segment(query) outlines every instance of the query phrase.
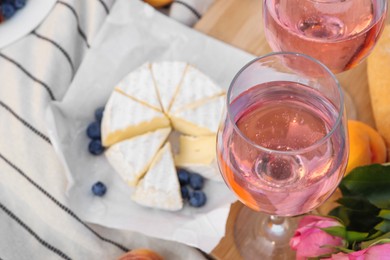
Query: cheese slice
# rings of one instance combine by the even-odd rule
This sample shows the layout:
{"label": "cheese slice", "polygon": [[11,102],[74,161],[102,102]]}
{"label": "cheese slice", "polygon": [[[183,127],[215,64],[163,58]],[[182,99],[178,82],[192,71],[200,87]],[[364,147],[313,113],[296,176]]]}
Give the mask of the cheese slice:
{"label": "cheese slice", "polygon": [[135,186],[139,180],[145,173],[149,167],[152,160],[163,144],[166,141],[171,130],[170,128],[163,128],[153,132],[149,132],[115,144],[105,151],[106,158],[118,174],[131,186]]}
{"label": "cheese slice", "polygon": [[183,206],[183,201],[181,195],[181,191],[174,162],[170,144],[166,143],[153,160],[149,170],[137,185],[131,198],[137,203],[144,206],[174,211],[181,209]]}
{"label": "cheese slice", "polygon": [[194,107],[190,107],[186,109],[180,111],[170,116],[173,127],[177,130],[185,134],[194,136],[209,135],[215,134],[217,133],[220,122],[222,116],[225,103],[225,96],[219,96],[204,103]]}
{"label": "cheese slice", "polygon": [[160,128],[170,127],[170,120],[161,112],[155,110],[131,99],[118,92],[114,91],[110,97],[106,105],[102,121],[101,134],[102,132],[102,142],[105,147],[107,147],[117,142]]}
{"label": "cheese slice", "polygon": [[216,162],[216,135],[204,136],[193,136],[181,135],[179,138],[179,153],[175,155],[175,165],[180,168],[184,168],[190,171],[199,173],[199,174],[208,179],[211,179],[219,181],[223,180],[219,171],[218,166]]}
{"label": "cheese slice", "polygon": [[157,88],[158,93],[163,110],[167,114],[171,105],[175,95],[179,89],[182,80],[184,75],[184,72],[188,63],[180,62],[162,61],[164,62],[156,62],[151,64],[151,69],[154,81]]}
{"label": "cheese slice", "polygon": [[169,109],[170,114],[175,113],[181,110],[185,109],[186,106],[190,105],[195,102],[199,102],[205,99],[210,99],[224,94],[224,90],[220,88],[207,76],[193,66],[189,66],[186,70],[181,84],[175,96],[171,108]]}
{"label": "cheese slice", "polygon": [[122,79],[120,83],[117,85],[116,90],[141,103],[145,105],[160,111],[162,110],[157,91],[152,75],[150,67],[150,63],[146,63],[141,66],[127,75],[126,77]]}

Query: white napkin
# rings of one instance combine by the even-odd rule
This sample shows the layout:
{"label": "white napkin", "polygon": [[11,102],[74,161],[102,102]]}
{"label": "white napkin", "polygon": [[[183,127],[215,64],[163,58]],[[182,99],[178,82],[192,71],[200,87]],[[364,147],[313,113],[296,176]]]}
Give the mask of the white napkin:
{"label": "white napkin", "polygon": [[169,16],[174,19],[180,22],[189,26],[193,26],[202,16],[206,12],[210,6],[215,0],[175,0],[172,4],[170,9]]}

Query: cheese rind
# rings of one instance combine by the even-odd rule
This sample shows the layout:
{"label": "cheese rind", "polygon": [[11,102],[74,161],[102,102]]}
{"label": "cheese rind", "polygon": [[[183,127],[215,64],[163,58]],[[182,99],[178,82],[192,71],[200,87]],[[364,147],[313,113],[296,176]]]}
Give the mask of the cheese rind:
{"label": "cheese rind", "polygon": [[132,199],[137,203],[144,206],[174,211],[179,210],[183,207],[183,203],[180,186],[177,175],[170,144],[166,143],[153,160],[149,169],[145,175],[140,181],[136,187],[134,192],[132,195]]}
{"label": "cheese rind", "polygon": [[222,116],[225,103],[225,96],[223,95],[210,100],[204,103],[197,106],[182,110],[176,113],[171,115],[171,121],[174,128],[179,131],[185,134],[194,136],[209,135],[215,134],[217,133],[220,122]]}
{"label": "cheese rind", "polygon": [[102,144],[106,147],[123,140],[161,128],[170,127],[170,120],[162,113],[150,108],[127,97],[118,92],[114,91],[110,97],[106,105],[102,121],[101,131],[102,133]]}
{"label": "cheese rind", "polygon": [[151,64],[151,68],[153,79],[155,83],[162,107],[164,112],[168,113],[170,106],[171,106],[177,91],[180,89],[180,85],[184,75],[187,63],[181,62],[164,61],[162,62],[155,62]]}
{"label": "cheese rind", "polygon": [[208,99],[210,98],[219,96],[225,94],[224,90],[218,87],[211,79],[196,68],[190,65],[189,65],[185,72],[181,85],[174,99],[171,107],[169,111],[171,115],[181,110],[190,104],[194,102],[198,102],[204,99]]}
{"label": "cheese rind", "polygon": [[141,66],[135,70],[130,73],[119,82],[116,88],[118,91],[143,104],[159,111],[162,111],[161,105],[159,99],[157,91],[152,75],[150,67],[150,63],[146,63]]}
{"label": "cheese rind", "polygon": [[146,172],[156,154],[166,141],[171,130],[170,128],[157,129],[159,130],[134,137],[117,143],[113,145],[108,149],[105,152],[106,157],[111,165],[120,176],[131,186],[135,186],[139,180]]}

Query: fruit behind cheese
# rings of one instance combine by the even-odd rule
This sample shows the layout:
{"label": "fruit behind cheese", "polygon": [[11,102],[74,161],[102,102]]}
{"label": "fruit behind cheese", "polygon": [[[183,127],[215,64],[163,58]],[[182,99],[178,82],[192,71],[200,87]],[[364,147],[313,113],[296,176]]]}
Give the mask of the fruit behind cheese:
{"label": "fruit behind cheese", "polygon": [[106,186],[101,182],[100,181],[96,182],[92,187],[92,190],[93,194],[97,196],[101,196],[105,195],[106,191],[107,193],[107,189]]}
{"label": "fruit behind cheese", "polygon": [[206,204],[207,198],[204,192],[199,190],[196,190],[191,193],[190,192],[189,202],[191,206],[196,207],[200,207]]}
{"label": "fruit behind cheese", "polygon": [[104,151],[104,146],[103,148],[102,144],[100,140],[91,140],[88,147],[90,153],[94,155],[99,155],[103,153]]}
{"label": "fruit behind cheese", "polygon": [[101,136],[100,123],[95,121],[95,122],[90,123],[87,128],[87,136],[92,139],[99,139],[100,141]]}

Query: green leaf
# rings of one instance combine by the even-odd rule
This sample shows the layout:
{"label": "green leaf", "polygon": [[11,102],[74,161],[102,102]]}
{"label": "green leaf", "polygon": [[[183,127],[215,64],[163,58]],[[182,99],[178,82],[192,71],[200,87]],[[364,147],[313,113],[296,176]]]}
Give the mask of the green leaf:
{"label": "green leaf", "polygon": [[333,236],[337,236],[340,237],[349,242],[356,242],[365,241],[367,238],[369,234],[370,233],[365,232],[347,231],[345,226],[334,226],[332,227],[324,228],[320,229],[322,230]]}
{"label": "green leaf", "polygon": [[390,232],[390,220],[388,220],[384,219],[384,220],[375,226],[375,229],[380,231],[384,233]]}
{"label": "green leaf", "polygon": [[332,226],[334,227],[321,228],[321,230],[322,230],[333,236],[337,236],[342,238],[345,239],[346,239],[346,228],[343,226]]}
{"label": "green leaf", "polygon": [[353,194],[365,198],[373,204],[379,208],[384,209],[390,209],[390,166],[386,166],[378,164],[373,164],[367,166],[357,167],[343,179],[340,185],[343,194],[347,195]]}
{"label": "green leaf", "polygon": [[329,213],[334,216],[340,218],[347,227],[347,230],[351,230],[359,232],[370,232],[382,219],[377,217],[380,211],[380,209],[375,206],[365,199],[358,196],[352,197],[347,196],[340,198],[337,202],[342,205]]}
{"label": "green leaf", "polygon": [[378,216],[384,219],[390,220],[390,210],[384,209],[383,209],[379,212]]}
{"label": "green leaf", "polygon": [[351,231],[347,231],[346,234],[347,241],[352,242],[359,242],[364,241],[368,239],[369,233],[367,232],[361,232]]}
{"label": "green leaf", "polygon": [[380,231],[378,231],[377,234],[375,234],[369,237],[369,240],[365,241],[362,243],[361,244],[361,248],[363,249],[373,245],[380,242],[381,241],[389,241],[390,243],[390,233],[383,233]]}

